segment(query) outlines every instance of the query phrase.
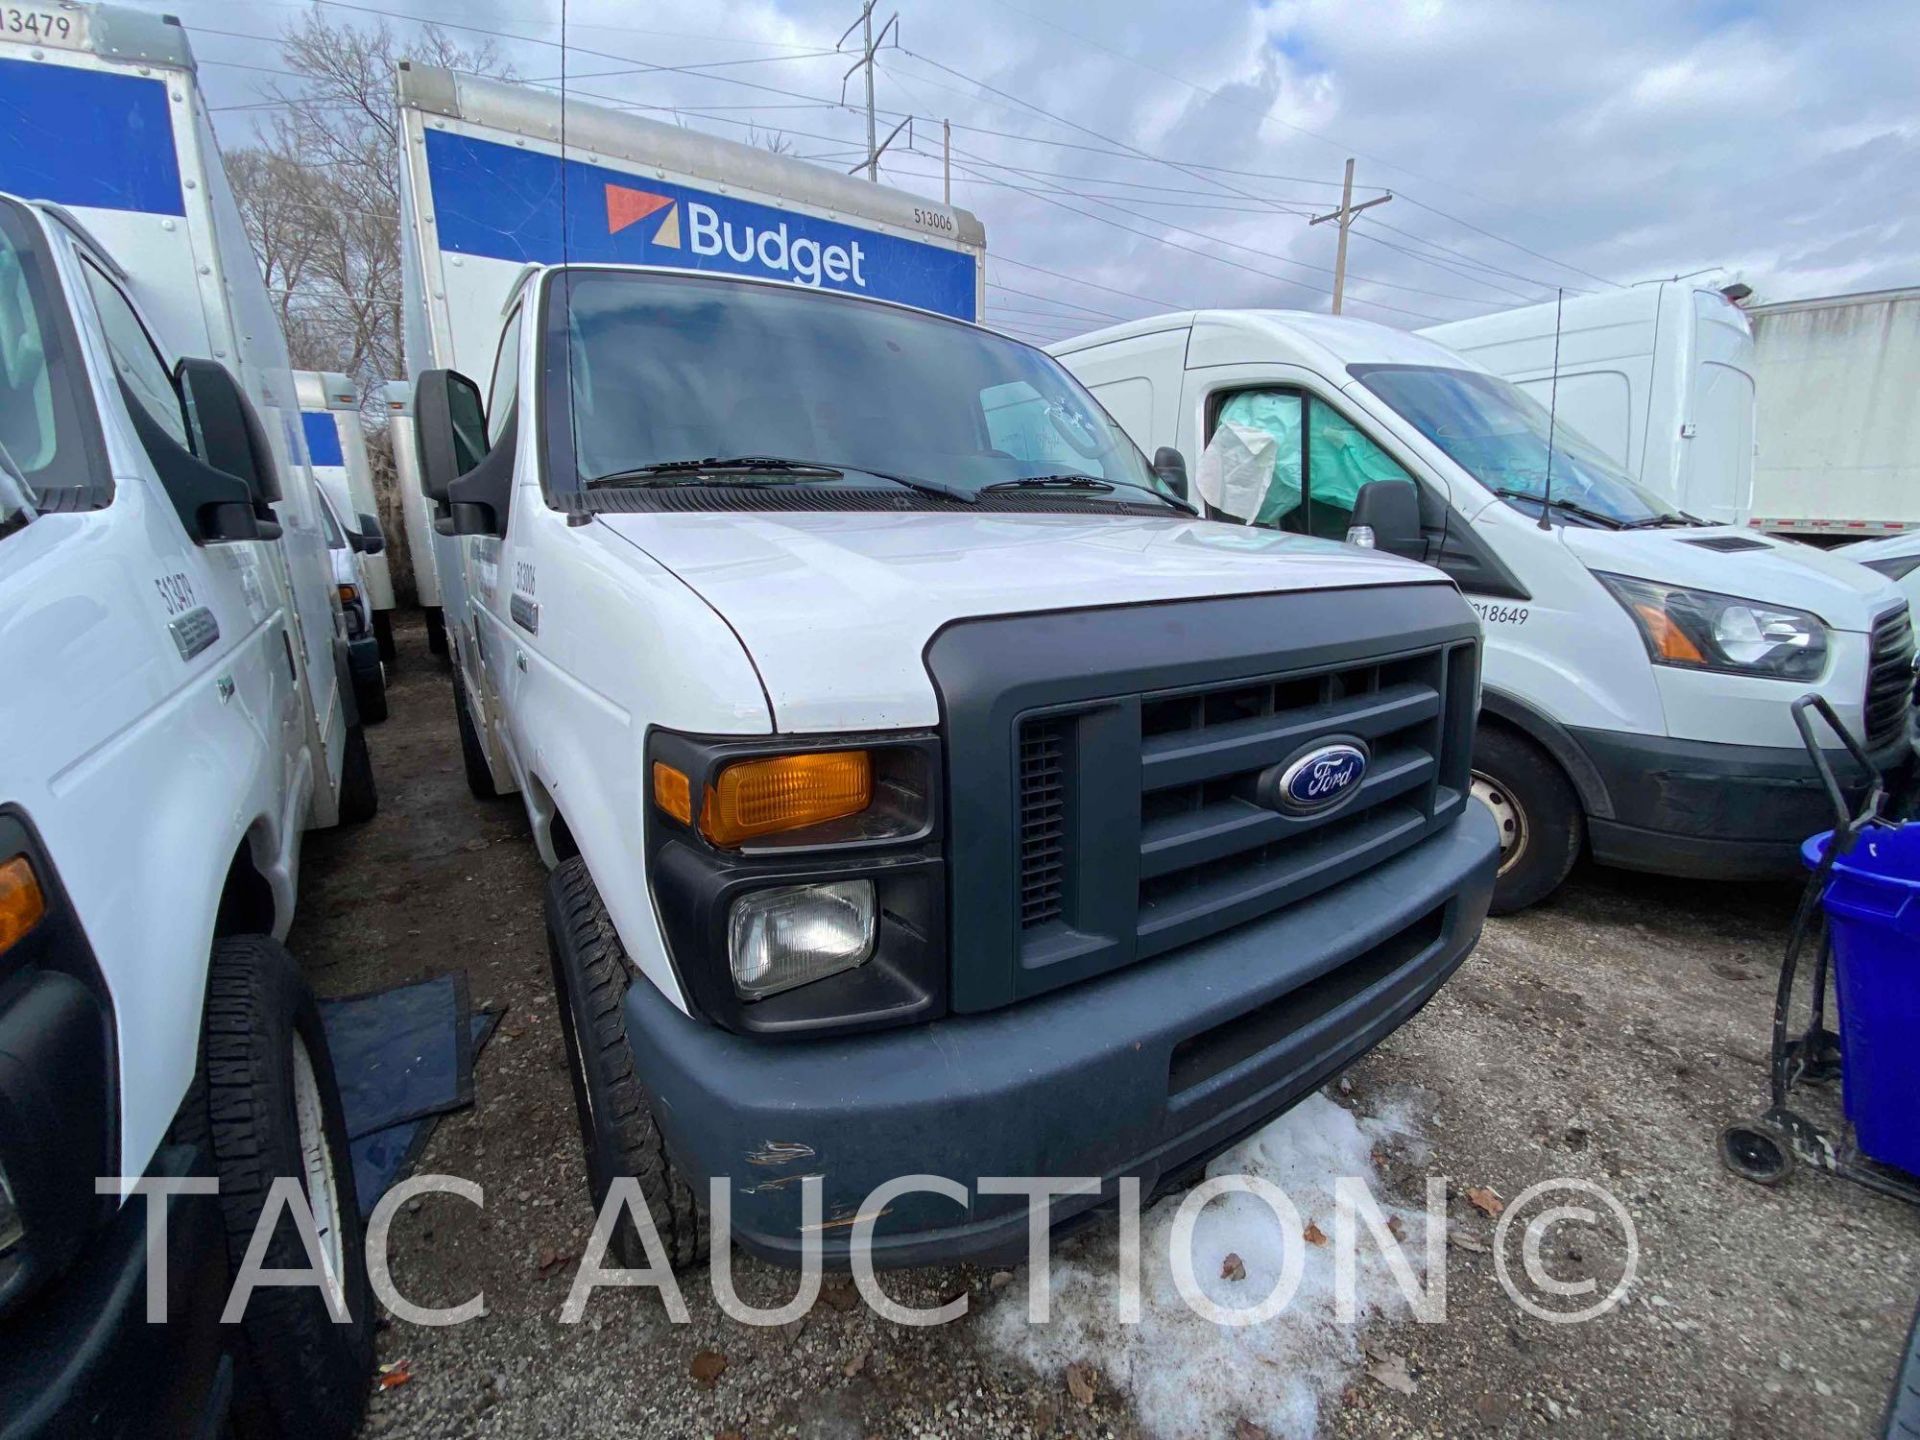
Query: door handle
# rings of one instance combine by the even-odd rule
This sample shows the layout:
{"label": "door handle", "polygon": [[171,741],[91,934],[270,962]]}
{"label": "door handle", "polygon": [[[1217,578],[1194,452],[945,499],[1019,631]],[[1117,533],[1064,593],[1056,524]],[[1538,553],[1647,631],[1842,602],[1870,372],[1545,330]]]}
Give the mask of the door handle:
{"label": "door handle", "polygon": [[527,664],[524,652],[516,652],[515,661],[517,669],[523,673],[527,671]]}

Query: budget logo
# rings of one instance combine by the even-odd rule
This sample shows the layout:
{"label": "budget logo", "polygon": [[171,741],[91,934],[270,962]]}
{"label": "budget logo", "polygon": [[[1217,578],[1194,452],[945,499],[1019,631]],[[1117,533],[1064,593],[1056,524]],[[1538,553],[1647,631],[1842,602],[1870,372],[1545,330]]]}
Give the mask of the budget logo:
{"label": "budget logo", "polygon": [[616,234],[664,209],[666,214],[653,233],[652,244],[678,249],[681,245],[679,211],[677,203],[669,197],[624,186],[609,183],[604,185],[608,235]]}

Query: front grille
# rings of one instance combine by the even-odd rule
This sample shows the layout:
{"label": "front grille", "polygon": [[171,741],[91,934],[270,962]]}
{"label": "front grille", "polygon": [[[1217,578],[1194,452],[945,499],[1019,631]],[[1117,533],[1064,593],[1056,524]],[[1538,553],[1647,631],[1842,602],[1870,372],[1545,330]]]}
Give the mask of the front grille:
{"label": "front grille", "polygon": [[[1465,795],[1475,676],[1473,646],[1456,644],[1387,659],[1211,687],[1109,699],[1081,710],[1024,717],[1018,729],[1019,922],[1023,963],[1032,970],[1085,951],[1091,936],[1113,937],[1130,961],[1164,952],[1280,909],[1366,870],[1425,835]],[[1307,748],[1336,737],[1357,737],[1371,750],[1367,771],[1355,797],[1321,814],[1286,814],[1260,801],[1260,777]],[[1138,809],[1115,772],[1138,759]],[[1115,874],[1130,876],[1122,904],[1111,897]],[[1068,823],[1080,810],[1100,813],[1100,822]]]}
{"label": "front grille", "polygon": [[1020,735],[1019,780],[1020,922],[1023,930],[1044,924],[1061,916],[1064,877],[1063,848],[1066,818],[1064,722],[1056,719],[1032,719],[1023,724]]}
{"label": "front grille", "polygon": [[1869,750],[1878,750],[1906,737],[1914,695],[1914,636],[1908,607],[1903,606],[1878,618],[1871,635],[1865,707],[1866,744]]}
{"label": "front grille", "polygon": [[[1142,793],[1137,933],[1142,956],[1184,944],[1303,898],[1370,866],[1426,831],[1439,799],[1447,652],[1437,650],[1402,658],[1197,693],[1148,698],[1141,710]],[[1255,791],[1261,774],[1304,747],[1333,736],[1359,736],[1370,746],[1371,760],[1357,796],[1323,815],[1290,815],[1261,805]]]}

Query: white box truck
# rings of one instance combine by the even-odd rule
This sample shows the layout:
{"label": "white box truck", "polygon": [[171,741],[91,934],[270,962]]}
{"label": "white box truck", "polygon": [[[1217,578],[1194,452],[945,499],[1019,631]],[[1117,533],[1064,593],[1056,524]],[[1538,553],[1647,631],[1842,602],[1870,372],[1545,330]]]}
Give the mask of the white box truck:
{"label": "white box truck", "polygon": [[1755,342],[1745,314],[1723,292],[1686,281],[1665,281],[1514,309],[1422,329],[1418,332],[1512,383],[1567,423],[1627,475],[1685,513],[1719,524],[1745,524],[1753,510],[1755,425]]}
{"label": "white box truck", "polygon": [[1920,527],[1920,341],[1920,287],[1753,306],[1747,312],[1754,331],[1759,421],[1752,524],[1770,532],[1827,544],[1898,534]]}
{"label": "white box truck", "polygon": [[[303,831],[373,813],[373,778],[346,679],[344,643],[283,340],[224,174],[183,31],[169,18],[106,6],[9,6],[0,37],[0,408],[0,1085],[0,1427],[9,1435],[350,1435],[366,1401],[374,1326],[340,1103],[315,1002],[281,942],[294,914]],[[276,1181],[291,1180],[314,1214],[322,1285],[255,1293],[239,1324],[220,1324],[229,1286]],[[148,1323],[149,1208],[166,1205],[164,1323]],[[263,1263],[304,1269],[313,1262],[283,1210]],[[218,1195],[142,1195],[156,1185],[212,1179]]]}
{"label": "white box truck", "polygon": [[[1156,317],[1058,343],[1052,350],[1141,445],[1208,452],[1201,477],[1237,456],[1230,478],[1260,467],[1233,514],[1270,527],[1336,537],[1364,524],[1383,547],[1432,563],[1457,582],[1485,624],[1484,697],[1470,784],[1501,825],[1502,855],[1495,909],[1512,910],[1551,893],[1584,849],[1605,864],[1677,875],[1732,878],[1798,874],[1798,842],[1834,820],[1790,715],[1790,701],[1812,690],[1825,696],[1887,774],[1912,764],[1914,639],[1905,599],[1884,575],[1801,545],[1688,519],[1527,392],[1427,338],[1352,319],[1279,311],[1196,311]],[[1375,486],[1396,487],[1407,503],[1387,528],[1359,512]],[[1868,780],[1835,758],[1857,794]]]}
{"label": "white box truck", "polygon": [[[381,536],[380,509],[369,458],[358,390],[347,376],[331,372],[295,371],[294,378],[310,466],[323,489],[330,495],[337,516],[355,533],[366,537]],[[390,664],[394,658],[391,619],[395,596],[383,543],[381,551],[362,551],[361,567],[367,578],[380,660]]]}
{"label": "white box truck", "polygon": [[436,656],[446,656],[447,645],[437,549],[440,542],[429,506],[420,484],[410,382],[393,380],[382,387],[382,399],[389,427],[389,439],[417,599],[424,616],[429,651]]}
{"label": "white box truck", "polygon": [[[546,863],[552,961],[594,1198],[635,1176],[672,1259],[691,1262],[708,1242],[700,1211],[716,1179],[730,1197],[733,1240],[790,1264],[814,1235],[837,1264],[868,1229],[878,1265],[1025,1252],[1025,1199],[978,1189],[986,1176],[1097,1176],[1099,1192],[1055,1200],[1056,1224],[1112,1198],[1126,1176],[1151,1193],[1265,1122],[1416,1012],[1475,943],[1493,879],[1495,828],[1466,795],[1480,643],[1472,611],[1440,574],[1382,554],[1205,522],[1045,352],[976,327],[984,234],[972,215],[787,158],[582,104],[553,95],[418,67],[400,74],[410,343],[423,485],[459,548],[467,603],[446,596],[464,753],[475,793],[520,792]],[[862,1209],[879,1184],[919,1173],[962,1186],[964,1201],[917,1189]]]}

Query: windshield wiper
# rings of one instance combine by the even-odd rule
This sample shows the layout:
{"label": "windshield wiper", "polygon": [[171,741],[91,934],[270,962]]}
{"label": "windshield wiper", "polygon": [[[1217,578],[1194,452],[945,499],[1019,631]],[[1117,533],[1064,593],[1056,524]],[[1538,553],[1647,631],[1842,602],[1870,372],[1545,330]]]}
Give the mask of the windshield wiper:
{"label": "windshield wiper", "polygon": [[1627,522],[1554,495],[1549,501],[1538,493],[1509,487],[1494,489],[1493,494],[1502,499],[1526,501],[1583,518],[1603,527],[1617,530],[1628,528]]}
{"label": "windshield wiper", "polygon": [[840,478],[844,472],[835,467],[771,456],[737,456],[657,462],[588,479],[585,483],[587,489],[615,486],[645,487],[650,484],[704,483],[702,477],[709,475],[735,475],[746,473],[789,475],[805,478]]}
{"label": "windshield wiper", "polygon": [[1078,473],[1057,474],[1027,477],[998,482],[982,487],[982,494],[1029,489],[1055,489],[1110,493],[1117,488],[1136,490],[1172,507],[1193,515],[1199,514],[1191,505],[1147,486],[1128,481],[1111,481]]}
{"label": "windshield wiper", "polygon": [[1707,522],[1683,512],[1676,512],[1647,517],[1642,519],[1624,523],[1621,528],[1631,530],[1646,528],[1656,528],[1673,526],[1688,527],[1703,525]]}
{"label": "windshield wiper", "polygon": [[855,465],[842,465],[783,457],[752,455],[658,462],[586,480],[584,488],[723,485],[737,484],[741,475],[765,475],[797,480],[844,478],[850,469],[933,497],[975,503],[977,498],[972,492],[936,481],[898,475]]}

